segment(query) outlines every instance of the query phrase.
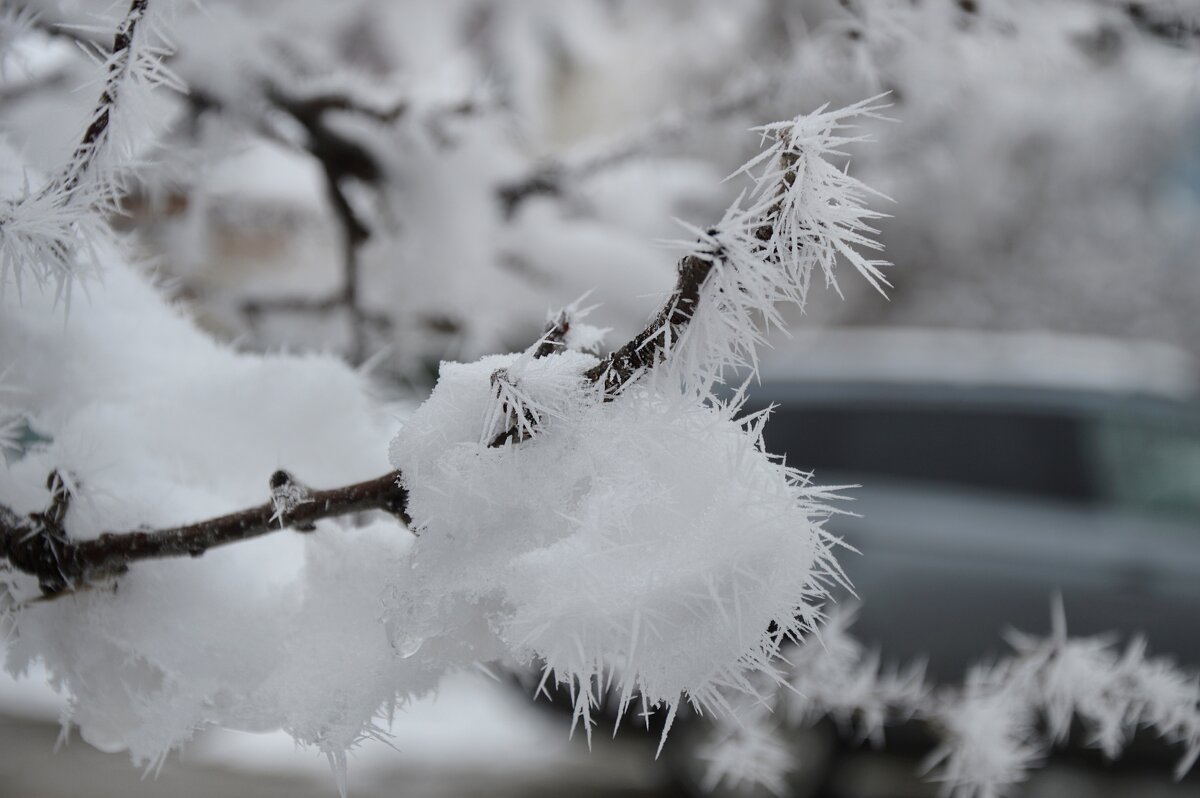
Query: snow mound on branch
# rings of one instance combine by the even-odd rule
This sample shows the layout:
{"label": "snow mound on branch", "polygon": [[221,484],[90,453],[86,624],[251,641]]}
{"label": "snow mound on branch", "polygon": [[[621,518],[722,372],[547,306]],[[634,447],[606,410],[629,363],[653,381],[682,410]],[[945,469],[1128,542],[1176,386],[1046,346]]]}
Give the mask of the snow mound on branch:
{"label": "snow mound on branch", "polygon": [[[70,698],[69,720],[87,742],[107,751],[127,750],[136,763],[152,767],[207,724],[254,731],[284,727],[298,742],[322,749],[343,775],[346,749],[362,738],[378,734],[379,714],[434,688],[443,672],[473,661],[473,650],[462,655],[453,639],[423,648],[418,657],[397,650],[380,620],[380,600],[403,574],[412,537],[396,520],[380,518],[356,528],[341,520],[322,521],[312,535],[283,531],[210,551],[202,557],[139,563],[118,578],[51,601],[39,601],[36,580],[15,572],[0,574],[1,621],[9,623],[4,665],[15,676],[42,662],[53,685]],[[115,251],[99,246],[105,278],[91,283],[66,316],[53,312],[55,287],[34,285],[0,298],[0,372],[11,387],[0,399],[41,438],[0,471],[0,502],[25,513],[44,507],[46,475],[56,468],[71,478],[74,500],[65,522],[73,538],[92,538],[102,532],[187,523],[267,501],[269,474],[284,465],[315,486],[333,486],[377,475],[387,469],[382,445],[395,428],[363,375],[330,357],[244,354],[214,343]]]}
{"label": "snow mound on branch", "polygon": [[[632,386],[610,403],[581,374],[597,361],[586,354],[567,352],[534,360],[524,356],[496,356],[471,364],[443,363],[438,387],[392,442],[392,462],[404,475],[417,541],[412,552],[414,587],[426,599],[397,601],[397,607],[425,606],[433,617],[460,611],[465,604],[483,608],[491,629],[517,660],[542,662],[546,676],[573,688],[576,716],[590,731],[592,710],[614,684],[623,714],[637,693],[647,706],[665,706],[671,714],[684,698],[704,709],[725,710],[721,689],[752,691],[751,673],[774,673],[773,659],[781,638],[797,636],[817,619],[814,603],[840,575],[831,551],[836,543],[821,527],[832,494],[764,452],[760,434],[764,415],[738,421],[733,407],[697,402],[677,386]],[[525,404],[540,420],[534,436],[516,444],[488,445],[497,396],[495,375],[502,370]],[[402,623],[412,628],[446,625],[407,616]]]}

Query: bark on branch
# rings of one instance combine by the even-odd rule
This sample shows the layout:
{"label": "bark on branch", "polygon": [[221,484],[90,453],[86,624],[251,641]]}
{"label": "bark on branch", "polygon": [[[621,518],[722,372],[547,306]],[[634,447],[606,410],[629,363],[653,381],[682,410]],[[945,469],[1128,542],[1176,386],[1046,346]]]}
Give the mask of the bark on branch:
{"label": "bark on branch", "polygon": [[408,492],[400,484],[400,472],[393,471],[374,479],[327,490],[310,490],[285,471],[277,471],[270,479],[271,498],[262,505],[191,524],[161,529],[106,533],[90,540],[73,540],[66,534],[63,523],[70,506],[71,493],[59,473],[51,473],[47,485],[52,494],[47,510],[23,516],[0,504],[0,554],[14,569],[37,577],[43,593],[49,597],[77,588],[89,579],[122,573],[132,562],[182,556],[199,557],[210,549],[287,528],[309,532],[318,520],[369,511],[385,511],[408,524]]}
{"label": "bark on branch", "polygon": [[[664,342],[677,340],[692,318],[703,286],[714,265],[713,261],[690,255],[683,258],[677,266],[678,275],[675,289],[654,319],[632,339],[584,374],[588,380],[603,385],[605,402],[615,398],[627,384],[664,359],[668,353]],[[663,334],[669,330],[669,336]]]}
{"label": "bark on branch", "polygon": [[[668,356],[670,342],[678,341],[693,317],[705,282],[715,265],[715,259],[706,259],[693,254],[683,257],[677,265],[677,285],[654,319],[632,339],[584,374],[587,379],[604,387],[604,401],[611,401],[631,382]],[[773,237],[777,221],[782,210],[782,196],[795,184],[797,156],[786,150],[781,156],[783,171],[775,194],[778,199],[764,215],[753,236],[765,246]]]}
{"label": "bark on branch", "polygon": [[106,80],[91,121],[75,150],[60,183],[62,190],[68,194],[76,189],[91,166],[108,130],[112,114],[116,107],[121,82],[133,66],[133,45],[138,26],[147,13],[149,0],[132,0],[126,15],[117,29],[109,56]]}

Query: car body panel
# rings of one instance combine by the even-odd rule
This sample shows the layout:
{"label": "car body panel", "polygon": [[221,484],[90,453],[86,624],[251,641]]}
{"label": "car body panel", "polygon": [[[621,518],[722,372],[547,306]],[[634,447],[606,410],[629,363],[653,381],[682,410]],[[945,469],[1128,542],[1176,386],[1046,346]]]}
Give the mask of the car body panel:
{"label": "car body panel", "polygon": [[844,508],[858,515],[830,517],[825,527],[862,553],[840,556],[860,603],[857,635],[882,649],[886,660],[903,661],[924,655],[935,678],[956,679],[968,665],[1005,652],[1004,632],[1011,627],[1040,635],[1048,632],[1052,597],[1063,596],[1071,634],[1147,635],[1152,651],[1169,654],[1189,664],[1200,665],[1200,515],[1150,513],[1118,495],[1123,452],[1105,452],[1096,442],[1112,420],[1165,434],[1200,432],[1200,416],[1192,404],[1142,396],[998,386],[847,383],[768,380],[752,392],[751,408],[778,405],[764,432],[767,448],[801,470],[812,470],[817,484],[858,484]]}

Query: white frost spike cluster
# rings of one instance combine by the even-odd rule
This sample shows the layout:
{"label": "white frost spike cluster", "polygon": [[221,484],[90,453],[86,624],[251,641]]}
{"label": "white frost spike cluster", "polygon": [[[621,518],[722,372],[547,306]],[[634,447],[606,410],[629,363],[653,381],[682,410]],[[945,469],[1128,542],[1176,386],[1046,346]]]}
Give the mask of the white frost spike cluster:
{"label": "white frost spike cluster", "polygon": [[[437,388],[392,442],[392,459],[410,489],[409,511],[419,535],[413,551],[415,594],[399,595],[400,624],[409,629],[459,628],[462,619],[438,616],[473,606],[486,615],[490,629],[516,659],[543,663],[547,677],[574,689],[577,719],[590,731],[592,710],[611,687],[625,711],[637,693],[648,706],[665,706],[672,714],[682,699],[719,712],[727,709],[726,690],[752,690],[751,674],[772,673],[779,639],[801,635],[814,602],[839,573],[833,558],[834,541],[821,528],[830,495],[764,452],[755,422],[737,421],[730,407],[701,405],[676,390],[674,395],[636,386],[609,403],[580,375],[597,361],[584,353],[566,352],[541,358],[491,357],[470,365],[444,363]],[[491,447],[480,441],[479,428],[495,404],[491,375],[501,367],[518,372],[524,407],[539,409],[538,433],[518,445]],[[427,618],[411,617],[412,606],[427,606]]]}
{"label": "white frost spike cluster", "polygon": [[[1200,680],[1161,658],[1146,658],[1144,642],[1135,639],[1122,655],[1107,638],[1069,639],[1060,600],[1054,606],[1052,636],[1042,640],[1015,633],[1010,636],[1016,655],[992,667],[974,669],[961,693],[945,695],[930,711],[946,731],[946,738],[929,763],[952,794],[966,798],[987,798],[1004,794],[1009,786],[1024,780],[1027,770],[1044,757],[1051,746],[1066,742],[1073,718],[1078,718],[1089,733],[1088,744],[1100,748],[1108,757],[1116,757],[1137,728],[1150,728],[1168,742],[1184,746],[1185,752],[1175,772],[1180,777],[1193,766],[1200,751]],[[1036,732],[1038,718],[1044,721],[1047,740]]]}
{"label": "white frost spike cluster", "polygon": [[845,728],[855,725],[858,737],[881,745],[886,723],[911,716],[927,697],[923,665],[919,663],[902,670],[882,669],[878,652],[869,650],[847,632],[855,617],[852,610],[837,608],[818,630],[800,644],[785,651],[785,656],[791,665],[787,681],[790,689],[780,694],[784,716],[792,724],[806,725],[828,715]]}
{"label": "white frost spike cluster", "polygon": [[879,118],[884,107],[874,98],[835,111],[825,110],[755,129],[773,143],[738,171],[753,177],[754,189],[728,210],[719,224],[706,230],[688,226],[701,244],[677,242],[713,264],[691,320],[676,342],[670,340],[671,329],[661,331],[671,352],[668,362],[670,371],[703,396],[727,369],[756,368],[758,346],[763,343],[762,325],[784,327],[781,305],[791,304],[804,309],[814,269],[822,272],[827,285],[837,288],[835,268],[844,259],[880,291],[888,284],[881,271],[886,262],[865,257],[860,250],[879,250],[870,222],[885,215],[866,207],[869,199],[882,197],[830,161],[844,156],[843,148],[866,137],[845,134],[857,117]]}
{"label": "white frost spike cluster", "polygon": [[1134,640],[1122,655],[1107,638],[1068,638],[1061,601],[1055,605],[1053,633],[1043,640],[1013,632],[1014,655],[995,664],[975,666],[960,687],[933,693],[925,686],[921,665],[895,671],[880,670],[878,657],[847,633],[854,613],[839,609],[801,644],[783,649],[781,656],[790,664],[785,683],[779,686],[768,717],[759,705],[721,721],[700,756],[708,763],[707,781],[712,784],[756,782],[774,791],[787,771],[771,764],[767,737],[778,736],[778,724],[804,727],[828,716],[846,727],[853,722],[862,738],[881,743],[885,725],[910,719],[931,724],[942,740],[923,765],[923,770],[945,785],[945,794],[959,798],[996,798],[1006,795],[1048,756],[1052,747],[1065,742],[1073,719],[1078,718],[1088,732],[1088,743],[1116,758],[1135,731],[1144,727],[1185,750],[1175,772],[1181,778],[1200,757],[1200,679],[1162,658],[1146,658],[1144,641]]}
{"label": "white frost spike cluster", "polygon": [[[90,273],[95,262],[90,245],[108,234],[108,227],[87,201],[71,202],[60,192],[33,186],[27,173],[17,194],[0,198],[0,291],[6,290],[11,280],[20,292],[24,276],[28,274],[38,286],[53,286],[56,296],[68,298],[71,281]],[[0,141],[0,157],[12,152]]]}
{"label": "white frost spike cluster", "polygon": [[784,738],[779,734],[778,721],[763,704],[756,704],[746,711],[738,712],[735,721],[720,724],[713,738],[697,747],[696,756],[708,764],[702,783],[703,789],[710,792],[722,784],[734,790],[758,785],[779,796],[787,793],[786,776],[796,768],[796,753]]}
{"label": "white frost spike cluster", "polygon": [[1147,658],[1145,640],[1134,639],[1123,654],[1114,649],[1113,641],[1102,637],[1074,639],[1068,638],[1063,604],[1055,603],[1053,631],[1049,639],[1041,640],[1014,633],[1011,641],[1018,653],[1013,689],[1024,690],[1045,718],[1052,743],[1066,741],[1073,716],[1080,718],[1089,734],[1089,744],[1099,747],[1110,759],[1118,756],[1130,736],[1138,727],[1150,728],[1166,740],[1185,746],[1185,753],[1176,770],[1179,776],[1191,768],[1200,753],[1200,678],[1177,669],[1171,662],[1162,658]]}
{"label": "white frost spike cluster", "polygon": [[1017,700],[1005,687],[1012,675],[1002,666],[994,668],[977,667],[969,673],[962,693],[953,697],[936,715],[944,733],[944,742],[927,758],[924,768],[945,785],[945,793],[960,798],[997,798],[1005,794],[1011,786],[1024,780],[1029,769],[1041,759],[1043,752],[1035,737],[1033,712],[1027,704]]}
{"label": "white frost spike cluster", "polygon": [[782,649],[781,658],[788,663],[784,682],[777,687],[773,702],[751,706],[719,720],[710,741],[697,753],[707,764],[705,782],[710,788],[722,784],[733,788],[756,783],[777,794],[784,792],[784,778],[792,766],[796,751],[789,751],[789,761],[777,760],[772,751],[787,751],[788,743],[780,733],[780,725],[798,727],[811,725],[828,716],[848,731],[853,725],[859,738],[881,745],[886,724],[912,717],[924,707],[929,695],[922,664],[895,670],[882,670],[878,653],[869,650],[848,633],[856,612],[839,606],[817,625],[803,640]]}
{"label": "white frost spike cluster", "polygon": [[536,396],[525,389],[522,384],[532,364],[539,360],[539,350],[546,348],[551,352],[577,352],[593,355],[598,351],[608,330],[591,326],[581,322],[595,307],[580,308],[585,296],[556,313],[549,314],[547,332],[509,365],[493,372],[491,378],[494,394],[483,429],[480,443],[489,443],[509,430],[518,442],[531,437],[542,424],[544,415],[559,415],[560,409],[569,405],[582,388],[578,376],[558,369],[535,368],[530,375],[535,382]]}
{"label": "white frost spike cluster", "polygon": [[744,169],[763,167],[748,201],[739,199],[716,228],[702,232],[695,256],[711,263],[688,325],[668,320],[662,332],[666,379],[631,380],[611,402],[584,375],[597,358],[571,350],[486,358],[474,364],[443,364],[436,390],[393,441],[391,458],[410,493],[408,509],[420,536],[413,552],[414,586],[397,596],[393,625],[405,630],[406,645],[426,631],[462,626],[464,612],[484,617],[494,637],[518,660],[541,662],[546,677],[571,687],[576,718],[590,733],[592,709],[612,690],[622,716],[637,695],[645,705],[666,708],[668,730],[680,700],[719,714],[731,712],[729,691],[755,694],[761,684],[782,681],[776,660],[780,643],[811,630],[830,583],[843,580],[832,553],[836,543],[821,527],[834,495],[763,451],[760,415],[738,421],[739,402],[717,403],[710,391],[726,367],[754,366],[760,321],[782,324],[777,302],[804,303],[811,272],[819,267],[831,282],[835,261],[843,256],[878,286],[877,262],[859,256],[853,247],[870,246],[866,189],[824,159],[853,139],[842,135],[849,119],[878,112],[871,101],[764,129],[777,143]]}
{"label": "white frost spike cluster", "polygon": [[[165,59],[172,51],[157,3],[133,2],[118,29],[130,34],[127,46],[96,57],[98,80],[83,90],[94,90],[100,99],[81,129],[79,143],[56,174],[34,184],[27,173],[16,188],[10,175],[0,199],[0,290],[12,279],[19,289],[23,276],[29,274],[38,285],[52,284],[58,296],[68,295],[72,280],[84,275],[95,259],[92,246],[108,232],[104,217],[117,211],[122,190],[138,162],[138,150],[148,130],[156,129],[160,114],[153,108],[151,95],[158,86],[168,86],[182,92],[184,87],[165,65]],[[112,36],[112,30],[97,28],[97,35]]]}
{"label": "white frost spike cluster", "polygon": [[294,476],[284,470],[279,470],[272,476],[270,495],[273,511],[272,521],[282,525],[284,518],[302,504],[311,502],[311,489],[296,480]]}

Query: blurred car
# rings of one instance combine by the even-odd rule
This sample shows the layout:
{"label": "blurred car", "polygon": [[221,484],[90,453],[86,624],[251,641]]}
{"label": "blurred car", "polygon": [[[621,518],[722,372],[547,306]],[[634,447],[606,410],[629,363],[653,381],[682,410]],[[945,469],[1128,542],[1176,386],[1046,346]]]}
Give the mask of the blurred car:
{"label": "blurred car", "polygon": [[927,656],[934,678],[956,680],[968,665],[1006,651],[1003,634],[1009,627],[1040,634],[1048,632],[1052,596],[1062,593],[1071,635],[1146,634],[1152,651],[1200,666],[1200,406],[1195,399],[1195,376],[1186,357],[1165,346],[1046,336],[863,331],[812,335],[766,358],[748,408],[777,405],[765,429],[766,447],[826,485],[859,485],[843,508],[858,515],[831,518],[826,527],[862,554],[845,551],[840,557],[861,604],[855,633],[894,662]]}

